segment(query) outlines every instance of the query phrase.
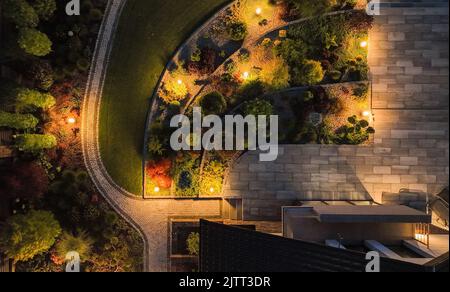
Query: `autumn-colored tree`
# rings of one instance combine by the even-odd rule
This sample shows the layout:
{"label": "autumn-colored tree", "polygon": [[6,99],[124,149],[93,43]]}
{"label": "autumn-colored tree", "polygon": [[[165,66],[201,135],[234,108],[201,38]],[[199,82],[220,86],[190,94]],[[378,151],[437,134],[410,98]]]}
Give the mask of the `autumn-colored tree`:
{"label": "autumn-colored tree", "polygon": [[49,180],[45,170],[38,163],[34,163],[22,162],[24,163],[17,164],[7,170],[0,170],[0,197],[5,198],[33,198],[40,197],[48,190]]}
{"label": "autumn-colored tree", "polygon": [[170,188],[172,184],[172,180],[169,174],[172,164],[171,160],[167,159],[165,159],[158,162],[154,162],[150,163],[147,167],[147,173],[150,178],[156,183],[156,185],[162,188]]}

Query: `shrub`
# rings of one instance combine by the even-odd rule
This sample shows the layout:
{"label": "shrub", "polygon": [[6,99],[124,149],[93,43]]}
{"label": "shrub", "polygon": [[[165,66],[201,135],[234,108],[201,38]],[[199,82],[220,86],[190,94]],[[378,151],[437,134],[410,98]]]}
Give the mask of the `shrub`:
{"label": "shrub", "polygon": [[271,103],[265,100],[259,99],[258,98],[251,101],[246,102],[243,107],[243,112],[245,116],[251,115],[258,116],[262,115],[263,116],[269,116],[273,114],[274,112],[273,107]]}
{"label": "shrub", "polygon": [[0,127],[6,127],[18,130],[34,129],[37,125],[40,121],[32,115],[30,114],[21,114],[9,113],[1,111],[0,112]]}
{"label": "shrub", "polygon": [[172,180],[169,174],[172,166],[172,163],[170,159],[165,159],[158,162],[152,162],[147,165],[147,175],[154,181],[157,186],[166,189],[170,188],[172,184]]}
{"label": "shrub", "polygon": [[203,170],[201,180],[201,193],[207,195],[220,195],[222,190],[225,171],[227,170],[223,162],[218,159],[213,159],[207,162]]}
{"label": "shrub", "polygon": [[338,144],[349,145],[357,145],[361,144],[365,142],[369,139],[370,135],[375,133],[375,129],[369,126],[369,122],[365,120],[360,120],[355,116],[353,116],[348,118],[349,125],[343,126],[337,130],[333,139],[334,143]]}
{"label": "shrub", "polygon": [[29,28],[20,29],[18,43],[20,48],[24,50],[28,54],[40,57],[48,55],[51,51],[52,47],[52,43],[47,35],[35,29]]}
{"label": "shrub", "polygon": [[97,9],[94,8],[89,11],[89,18],[91,22],[97,22],[102,20],[103,14],[101,10]]}
{"label": "shrub", "polygon": [[210,115],[212,114],[219,115],[225,112],[227,108],[227,103],[224,97],[221,93],[217,92],[212,92],[203,96],[200,102],[200,105],[205,115]]}
{"label": "shrub", "polygon": [[319,83],[323,80],[324,76],[324,72],[321,63],[317,61],[311,60],[306,60],[302,66],[299,70],[295,69],[294,72],[294,76],[291,77],[295,84],[304,85],[314,85]]}
{"label": "shrub", "polygon": [[54,0],[34,0],[30,2],[32,3],[31,4],[34,9],[39,16],[39,18],[43,20],[49,20],[56,10],[56,1]]}
{"label": "shrub", "polygon": [[[217,53],[218,52],[213,49],[209,48],[204,48],[200,50],[200,53],[197,58],[197,51],[191,58],[195,59],[190,61],[188,65],[188,70],[192,73],[205,75],[214,72],[216,67]],[[194,60],[198,60],[199,61],[194,61]]]}
{"label": "shrub", "polygon": [[262,69],[260,73],[259,78],[262,82],[266,84],[275,90],[280,90],[289,87],[290,76],[288,67],[281,58],[276,58],[262,65]]}
{"label": "shrub", "polygon": [[8,257],[14,260],[14,262],[31,260],[32,258],[49,250],[54,244],[57,238],[61,232],[61,228],[59,224],[55,219],[52,213],[45,211],[32,211],[25,215],[17,215],[10,217],[7,221],[4,229],[0,234],[0,247]]}
{"label": "shrub", "polygon": [[64,260],[66,256],[69,252],[75,251],[79,254],[81,263],[88,260],[91,254],[93,248],[94,240],[90,238],[86,231],[81,231],[76,235],[66,232],[64,232],[59,240],[55,246],[57,256],[61,259]]}
{"label": "shrub", "polygon": [[369,92],[370,89],[368,84],[364,83],[362,84],[360,84],[354,88],[353,93],[354,96],[359,100],[363,100],[367,99]]}
{"label": "shrub", "polygon": [[189,234],[186,244],[187,246],[187,251],[188,251],[190,255],[198,256],[200,251],[200,234],[198,233],[194,233],[194,232]]}
{"label": "shrub", "polygon": [[27,77],[32,80],[36,87],[45,91],[50,89],[54,83],[54,73],[52,67],[49,62],[40,60],[36,60],[31,64],[30,68],[27,73]]}
{"label": "shrub", "polygon": [[312,101],[314,98],[314,93],[310,90],[308,90],[302,93],[302,95],[303,101],[306,102]]}
{"label": "shrub", "polygon": [[0,180],[0,197],[5,198],[40,198],[48,191],[49,181],[46,171],[42,166],[36,163],[27,163],[24,162],[15,164],[6,171],[1,171]]}
{"label": "shrub", "polygon": [[336,70],[333,70],[328,73],[328,74],[330,77],[332,81],[336,82],[340,81],[341,77],[342,77],[342,73],[340,71]]}
{"label": "shrub", "polygon": [[246,49],[241,49],[238,54],[238,59],[239,63],[246,63],[250,61],[250,51],[249,51]]}
{"label": "shrub", "polygon": [[34,153],[40,152],[40,151],[53,148],[57,145],[57,141],[55,136],[51,135],[27,134],[15,135],[15,145],[20,151]]}
{"label": "shrub", "polygon": [[168,151],[170,134],[168,129],[164,125],[160,123],[155,123],[150,126],[150,136],[147,145],[147,149],[150,160],[158,160],[164,156]]}
{"label": "shrub", "polygon": [[162,87],[159,92],[159,95],[163,101],[167,104],[179,104],[182,100],[186,98],[188,94],[188,89],[185,83],[180,83],[173,79],[171,79],[164,83]]}
{"label": "shrub", "polygon": [[23,0],[5,0],[1,8],[4,9],[3,13],[6,19],[10,20],[13,23],[20,28],[28,28],[37,27],[39,21],[39,17],[35,10],[27,1]]}
{"label": "shrub", "polygon": [[246,100],[248,100],[260,97],[264,95],[266,91],[266,89],[264,83],[258,80],[254,80],[249,82],[245,84],[240,88],[238,93],[241,99]]}
{"label": "shrub", "polygon": [[84,58],[79,58],[81,59],[77,60],[77,67],[80,71],[84,72],[88,71],[89,67],[90,67],[90,63],[88,59]]}
{"label": "shrub", "polygon": [[225,64],[225,68],[226,72],[230,74],[234,74],[237,70],[237,66],[235,62],[231,60]]}
{"label": "shrub", "polygon": [[194,62],[200,62],[201,60],[201,51],[197,46],[193,51],[191,55],[191,61]]}
{"label": "shrub", "polygon": [[323,14],[331,10],[336,4],[336,0],[289,0],[296,8],[301,14],[304,17],[309,17],[318,15]]}
{"label": "shrub", "polygon": [[248,33],[247,26],[244,22],[240,21],[236,21],[229,23],[227,27],[227,33],[229,38],[234,41],[240,41],[244,40]]}
{"label": "shrub", "polygon": [[16,110],[21,111],[33,110],[37,108],[46,110],[54,106],[56,102],[55,98],[51,95],[46,93],[42,93],[38,91],[30,89],[22,88],[18,90],[16,98]]}

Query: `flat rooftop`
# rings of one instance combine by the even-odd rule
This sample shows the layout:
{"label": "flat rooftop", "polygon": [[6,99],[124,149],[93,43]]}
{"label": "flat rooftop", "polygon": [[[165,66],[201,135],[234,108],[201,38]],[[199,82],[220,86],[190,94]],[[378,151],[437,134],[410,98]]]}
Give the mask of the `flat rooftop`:
{"label": "flat rooftop", "polygon": [[[301,215],[299,216],[306,215],[309,217],[315,217],[319,222],[328,223],[432,223],[432,216],[427,214],[405,206],[310,206],[312,207],[299,207],[287,208],[288,214],[292,216]],[[305,208],[310,209],[310,212],[306,213],[304,212]],[[298,213],[294,210],[298,209]]]}

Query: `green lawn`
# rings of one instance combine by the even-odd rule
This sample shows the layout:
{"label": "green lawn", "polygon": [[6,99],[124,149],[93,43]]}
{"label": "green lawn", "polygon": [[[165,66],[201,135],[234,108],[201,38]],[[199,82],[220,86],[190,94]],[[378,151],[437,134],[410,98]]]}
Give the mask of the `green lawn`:
{"label": "green lawn", "polygon": [[123,12],[118,29],[106,78],[102,100],[100,119],[100,147],[103,161],[109,173],[118,185],[137,195],[142,195],[142,155],[144,131],[147,112],[154,89],[165,66],[177,47],[200,25],[229,0],[129,0]]}

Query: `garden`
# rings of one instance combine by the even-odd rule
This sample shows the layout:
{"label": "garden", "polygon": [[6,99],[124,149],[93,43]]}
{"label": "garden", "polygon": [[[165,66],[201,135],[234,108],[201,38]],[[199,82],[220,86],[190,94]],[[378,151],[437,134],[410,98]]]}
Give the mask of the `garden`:
{"label": "garden", "polygon": [[73,250],[79,251],[82,271],[102,272],[143,271],[143,241],[138,232],[116,213],[97,191],[84,167],[80,137],[80,111],[91,61],[107,0],[82,0],[81,16],[68,17],[65,11],[66,1],[44,0],[3,0],[1,10],[0,27],[2,31],[0,57],[1,74],[0,78],[0,131],[12,137],[6,146],[14,152],[8,159],[0,159],[0,204],[7,210],[7,214],[0,214],[0,252],[12,260],[15,270],[23,272],[40,271],[61,272],[65,270],[66,255]]}
{"label": "garden", "polygon": [[[178,114],[192,115],[194,107],[200,107],[204,115],[254,115],[279,115],[280,143],[285,144],[311,144],[362,145],[370,143],[375,132],[371,110],[371,85],[369,79],[368,54],[368,36],[373,19],[364,12],[366,1],[346,0],[289,0],[279,1],[257,0],[237,0],[217,13],[213,18],[200,27],[176,53],[163,75],[150,108],[146,135],[145,168],[145,198],[170,197],[221,197],[227,177],[227,173],[235,160],[242,155],[243,151],[172,151],[169,142],[173,129],[169,127],[171,118]],[[193,144],[196,138],[192,132],[187,142]]]}

